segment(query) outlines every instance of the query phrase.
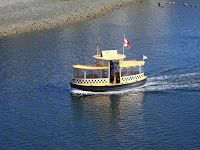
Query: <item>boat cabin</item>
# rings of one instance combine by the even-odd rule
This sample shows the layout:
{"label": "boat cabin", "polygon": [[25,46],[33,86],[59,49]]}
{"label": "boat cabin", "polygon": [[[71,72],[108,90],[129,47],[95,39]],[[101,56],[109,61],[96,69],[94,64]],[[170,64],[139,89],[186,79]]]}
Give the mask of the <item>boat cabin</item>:
{"label": "boat cabin", "polygon": [[74,75],[73,84],[85,86],[106,86],[113,85],[126,84],[138,81],[141,81],[147,78],[144,75],[144,71],[143,67],[145,63],[144,61],[138,61],[134,60],[126,61],[122,60],[127,57],[126,56],[122,54],[118,54],[116,50],[105,50],[107,51],[102,51],[100,55],[96,55],[92,56],[96,59],[96,64],[76,65],[73,66],[74,70]]}

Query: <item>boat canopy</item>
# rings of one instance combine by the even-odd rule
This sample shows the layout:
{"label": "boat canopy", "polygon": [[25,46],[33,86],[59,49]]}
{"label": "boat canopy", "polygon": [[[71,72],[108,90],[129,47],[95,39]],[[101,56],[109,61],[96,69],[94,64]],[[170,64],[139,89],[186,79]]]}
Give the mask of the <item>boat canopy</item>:
{"label": "boat canopy", "polygon": [[85,65],[76,65],[72,66],[75,68],[73,69],[87,70],[107,70],[110,68],[107,66],[105,66],[97,64],[87,64]]}
{"label": "boat canopy", "polygon": [[120,68],[126,68],[140,66],[142,66],[146,63],[144,61],[140,61],[132,60],[130,61],[122,61],[122,65],[121,63]]}
{"label": "boat canopy", "polygon": [[[115,60],[120,60],[120,64],[119,67],[122,68],[126,68],[133,67],[142,66],[146,63],[143,61],[135,61],[137,60],[123,61],[123,60],[126,56],[122,54],[118,54],[117,51],[118,50],[105,50],[107,51],[103,51],[102,50],[101,55],[94,55],[93,57],[97,59],[98,59],[98,63],[96,64],[77,65],[73,65],[74,69],[83,70],[108,70],[110,69],[109,66],[105,66],[104,64],[104,60],[110,61]],[[102,60],[103,61],[102,65],[99,60]]]}
{"label": "boat canopy", "polygon": [[118,54],[117,51],[118,50],[105,50],[107,51],[103,51],[102,50],[101,55],[94,55],[93,57],[97,59],[108,60],[121,60],[125,58],[126,58],[126,56],[122,54]]}

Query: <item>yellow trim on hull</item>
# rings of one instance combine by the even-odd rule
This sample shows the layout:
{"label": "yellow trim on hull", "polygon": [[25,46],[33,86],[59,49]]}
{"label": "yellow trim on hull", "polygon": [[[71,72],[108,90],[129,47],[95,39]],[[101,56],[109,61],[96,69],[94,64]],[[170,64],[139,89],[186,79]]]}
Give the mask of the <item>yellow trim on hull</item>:
{"label": "yellow trim on hull", "polygon": [[134,82],[143,80],[147,78],[148,77],[143,75],[145,74],[143,73],[139,74],[130,76],[122,77],[120,79],[120,83],[125,84],[131,83]]}
{"label": "yellow trim on hull", "polygon": [[[108,85],[112,86],[116,84],[114,84],[110,84],[109,78],[99,78],[95,79],[73,79],[73,83],[78,85],[87,86],[110,86]],[[127,84],[132,83],[134,82],[143,80],[147,78],[147,76],[144,76],[144,73],[140,74],[131,76],[121,77],[120,79],[120,83],[119,83],[115,85],[123,84]]]}
{"label": "yellow trim on hull", "polygon": [[134,80],[131,82],[127,82],[115,84],[87,84],[81,83],[71,82],[74,84],[84,86],[107,86],[120,85],[124,85],[132,83],[137,81],[141,81],[146,79],[147,77],[148,76],[144,76],[144,77],[140,79]]}

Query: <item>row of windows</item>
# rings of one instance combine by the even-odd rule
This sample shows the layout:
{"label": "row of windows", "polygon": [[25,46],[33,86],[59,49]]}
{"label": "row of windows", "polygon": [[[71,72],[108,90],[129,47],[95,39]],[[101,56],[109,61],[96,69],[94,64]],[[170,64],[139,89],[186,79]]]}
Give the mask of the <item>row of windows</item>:
{"label": "row of windows", "polygon": [[[74,77],[76,78],[83,79],[87,79],[102,78],[108,78],[108,70],[81,70],[75,69],[74,72]],[[121,77],[130,76],[140,74],[144,72],[143,66],[136,66],[138,67],[122,68],[121,71]],[[118,73],[119,75],[119,72]]]}
{"label": "row of windows", "polygon": [[77,78],[87,79],[100,78],[108,78],[108,70],[79,70],[75,69],[74,74],[75,72],[74,77]]}
{"label": "row of windows", "polygon": [[126,68],[121,69],[121,76],[123,77],[127,76],[136,75],[144,72],[144,67],[142,66],[138,66],[134,67]]}

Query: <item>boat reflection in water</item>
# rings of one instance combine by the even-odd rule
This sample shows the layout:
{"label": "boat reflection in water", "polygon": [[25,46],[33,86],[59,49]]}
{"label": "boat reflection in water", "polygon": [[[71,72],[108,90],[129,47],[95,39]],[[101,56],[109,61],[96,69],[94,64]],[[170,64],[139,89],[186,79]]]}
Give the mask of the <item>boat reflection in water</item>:
{"label": "boat reflection in water", "polygon": [[[93,95],[84,95],[72,94],[71,97],[73,105],[74,113],[75,117],[80,119],[76,119],[76,124],[80,125],[80,128],[84,128],[86,131],[85,132],[93,133],[93,137],[95,134],[95,138],[100,138],[97,140],[102,140],[105,142],[109,142],[106,140],[110,140],[114,139],[120,142],[121,137],[124,136],[124,140],[129,140],[133,139],[129,136],[133,136],[133,133],[136,138],[140,138],[141,134],[141,130],[139,132],[138,127],[141,129],[144,124],[143,117],[143,99],[144,93],[131,94],[133,93],[125,93],[127,94],[111,95],[99,95],[101,94]],[[106,137],[108,136],[114,136],[112,137]],[[130,132],[128,131],[133,130]]]}

